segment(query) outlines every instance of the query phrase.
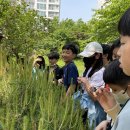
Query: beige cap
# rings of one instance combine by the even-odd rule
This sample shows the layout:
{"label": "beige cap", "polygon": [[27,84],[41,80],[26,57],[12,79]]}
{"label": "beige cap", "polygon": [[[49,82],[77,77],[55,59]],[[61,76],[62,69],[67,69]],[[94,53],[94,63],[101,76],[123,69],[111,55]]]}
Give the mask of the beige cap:
{"label": "beige cap", "polygon": [[102,47],[99,43],[95,42],[91,42],[88,44],[87,45],[83,51],[79,54],[79,56],[88,57],[92,56],[94,53],[103,53],[103,48]]}

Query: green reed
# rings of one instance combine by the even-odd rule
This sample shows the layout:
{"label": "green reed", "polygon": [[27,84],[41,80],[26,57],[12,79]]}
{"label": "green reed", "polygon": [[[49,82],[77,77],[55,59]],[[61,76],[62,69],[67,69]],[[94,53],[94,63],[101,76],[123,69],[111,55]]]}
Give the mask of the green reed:
{"label": "green reed", "polygon": [[20,63],[18,63],[13,59],[11,59],[11,60],[8,64],[5,60],[1,65],[1,69],[5,69],[5,70],[1,76],[0,74],[0,126],[0,130],[84,130],[89,128],[83,126],[81,115],[82,115],[80,108],[78,107],[75,108],[74,103],[72,97],[68,97],[66,98],[65,94],[65,90],[63,86],[59,86],[54,84],[50,81],[47,81],[47,79],[46,72],[42,73],[40,72],[36,74],[38,75],[32,75],[32,63],[29,63],[25,61],[24,65]]}

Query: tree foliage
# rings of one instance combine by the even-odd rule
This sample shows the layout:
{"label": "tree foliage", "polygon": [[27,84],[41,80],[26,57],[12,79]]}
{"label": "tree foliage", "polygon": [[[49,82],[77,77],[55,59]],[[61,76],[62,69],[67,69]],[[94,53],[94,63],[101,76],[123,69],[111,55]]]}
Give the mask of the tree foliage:
{"label": "tree foliage", "polygon": [[0,45],[6,50],[7,55],[19,57],[20,55],[25,56],[29,55],[34,50],[39,53],[46,54],[50,51],[48,50],[55,49],[60,50],[64,43],[68,42],[73,41],[78,43],[81,49],[85,46],[87,42],[93,41],[97,41],[103,43],[110,42],[116,39],[119,35],[117,31],[117,26],[119,19],[124,12],[129,6],[130,4],[130,0],[118,0],[111,0],[107,3],[105,8],[101,9],[95,10],[95,13],[90,21],[86,23],[82,21],[82,19],[77,20],[79,21],[73,21],[72,19],[68,19],[60,21],[59,20],[58,18],[50,19],[46,19],[48,18],[38,16],[36,11],[34,10],[30,10],[27,5],[23,2],[20,4],[14,4],[10,3],[10,0],[0,0],[0,28],[3,32],[8,38],[3,40]]}
{"label": "tree foliage", "polygon": [[18,59],[20,55],[25,56],[32,52],[34,50],[35,50],[39,52],[41,51],[44,55],[46,53],[53,48],[55,48],[59,50],[63,45],[65,43],[71,41],[75,41],[81,44],[88,38],[86,31],[87,29],[86,23],[84,22],[80,19],[76,22],[70,19],[68,19],[61,21],[57,18],[52,19],[48,19],[43,17],[38,16],[36,11],[28,9],[28,7],[23,1],[21,4],[11,3],[7,0],[0,0],[0,27],[7,38],[2,41],[1,45],[6,51],[7,55],[15,55]]}
{"label": "tree foliage", "polygon": [[89,40],[87,41],[91,41],[95,40],[101,42],[110,42],[118,38],[119,36],[117,29],[118,22],[120,18],[125,11],[129,6],[130,4],[130,0],[110,0],[107,4],[106,2],[106,7],[102,9],[95,10],[95,13],[91,20],[89,21],[87,25],[88,25],[89,29],[88,30]]}

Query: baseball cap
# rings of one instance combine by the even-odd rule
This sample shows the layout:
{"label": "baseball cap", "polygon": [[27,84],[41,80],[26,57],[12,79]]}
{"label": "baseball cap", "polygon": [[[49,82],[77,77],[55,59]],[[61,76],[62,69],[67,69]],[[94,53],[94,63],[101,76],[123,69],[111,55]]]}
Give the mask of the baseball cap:
{"label": "baseball cap", "polygon": [[79,54],[79,56],[88,57],[92,56],[93,54],[97,52],[98,53],[103,53],[103,49],[101,45],[97,42],[90,42],[90,43],[86,45],[85,49]]}

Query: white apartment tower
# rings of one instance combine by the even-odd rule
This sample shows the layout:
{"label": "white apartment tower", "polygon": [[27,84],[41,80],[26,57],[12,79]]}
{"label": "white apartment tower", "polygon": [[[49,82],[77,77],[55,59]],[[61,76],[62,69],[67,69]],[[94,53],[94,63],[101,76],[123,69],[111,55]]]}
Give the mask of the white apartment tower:
{"label": "white apartment tower", "polygon": [[29,7],[29,8],[37,10],[39,15],[42,16],[46,17],[47,18],[54,19],[52,18],[56,16],[57,17],[61,16],[60,15],[60,0],[24,0],[28,3]]}

